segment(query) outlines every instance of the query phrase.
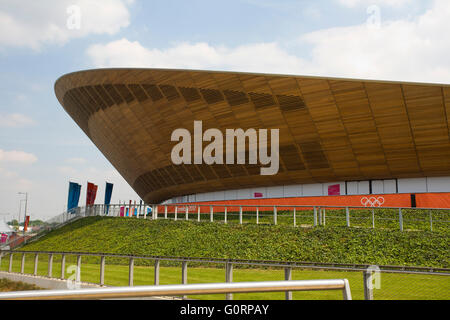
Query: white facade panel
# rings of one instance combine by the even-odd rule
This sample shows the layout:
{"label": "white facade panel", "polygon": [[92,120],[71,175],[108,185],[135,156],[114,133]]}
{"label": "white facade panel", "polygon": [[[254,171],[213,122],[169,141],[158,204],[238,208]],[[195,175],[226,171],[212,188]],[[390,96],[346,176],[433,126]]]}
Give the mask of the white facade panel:
{"label": "white facade panel", "polygon": [[427,178],[427,191],[430,192],[450,192],[450,177],[429,177],[431,178]]}
{"label": "white facade panel", "polygon": [[198,193],[196,197],[197,201],[206,201],[206,198],[205,193]]}
{"label": "white facade panel", "polygon": [[322,196],[323,194],[323,188],[322,184],[306,184],[304,185],[303,186],[303,196]]}
{"label": "white facade panel", "polygon": [[283,192],[283,186],[274,186],[270,187],[267,187],[267,197],[270,198],[282,198],[284,193]]}
{"label": "white facade panel", "polygon": [[383,181],[384,193],[387,194],[393,194],[397,193],[397,183],[395,179],[391,180],[385,180]]}
{"label": "white facade panel", "polygon": [[213,193],[214,200],[219,201],[221,201],[225,199],[225,195],[224,191],[218,191]]}
{"label": "white facade panel", "polygon": [[369,181],[359,181],[358,184],[358,194],[364,195],[365,194],[370,194],[370,188]]}
{"label": "white facade panel", "polygon": [[372,183],[372,194],[383,194],[384,192],[384,184],[383,180],[374,180],[370,183]]}
{"label": "white facade panel", "polygon": [[427,187],[426,178],[413,178],[409,179],[398,179],[398,188],[399,193],[416,193],[427,192]]}
{"label": "white facade panel", "polygon": [[252,198],[251,189],[241,189],[237,190],[237,199],[250,199]]}
{"label": "white facade panel", "polygon": [[215,193],[213,192],[207,192],[209,193],[205,193],[206,202],[207,201],[214,201],[215,199]]}
{"label": "white facade panel", "polygon": [[237,198],[237,190],[227,190],[224,192],[225,200],[236,200]]}
{"label": "white facade panel", "polygon": [[302,196],[302,185],[289,185],[283,187],[283,191],[284,197],[298,197]]}
{"label": "white facade panel", "polygon": [[347,182],[347,195],[357,195],[358,193],[358,182],[354,181],[350,181],[352,182]]}

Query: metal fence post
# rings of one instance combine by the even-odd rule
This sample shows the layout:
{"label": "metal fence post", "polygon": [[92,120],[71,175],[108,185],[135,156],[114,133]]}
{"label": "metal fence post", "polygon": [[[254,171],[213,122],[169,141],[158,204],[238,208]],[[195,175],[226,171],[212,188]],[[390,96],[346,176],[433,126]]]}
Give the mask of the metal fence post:
{"label": "metal fence post", "polygon": [[158,218],[158,205],[155,206],[154,215],[154,219],[157,220]]}
{"label": "metal fence post", "polygon": [[160,267],[160,260],[158,259],[155,260],[154,271],[154,285],[159,285],[159,281]]}
{"label": "metal fence post", "polygon": [[212,206],[210,206],[210,222],[213,222],[214,219],[213,216],[214,207]]}
{"label": "metal fence post", "polygon": [[274,217],[273,215],[274,221],[274,225],[277,225],[277,209],[275,205],[273,208],[273,213]]}
{"label": "metal fence post", "polygon": [[[187,261],[183,261],[182,264],[182,284],[185,285],[187,284]],[[181,298],[185,299],[188,297],[185,295]]]}
{"label": "metal fence post", "polygon": [[227,208],[225,205],[224,210],[224,223],[227,224]]}
{"label": "metal fence post", "polygon": [[166,204],[164,214],[164,219],[167,219],[167,211],[168,209]]}
{"label": "metal fence post", "polygon": [[293,214],[293,218],[294,222],[293,223],[295,228],[296,226],[296,209],[294,206]]}
{"label": "metal fence post", "polygon": [[322,208],[319,207],[318,210],[318,222],[319,226],[322,225]]}
{"label": "metal fence post", "polygon": [[433,229],[433,223],[432,212],[430,209],[429,213],[430,223],[430,230],[432,233]]}
{"label": "metal fence post", "polygon": [[363,270],[364,289],[364,296],[365,300],[372,300],[374,299],[373,294],[373,276],[371,271],[367,270],[365,270],[364,272]]}
{"label": "metal fence post", "polygon": [[64,279],[65,277],[65,262],[66,258],[65,254],[62,254],[61,259],[61,279]]}
{"label": "metal fence post", "polygon": [[189,209],[187,205],[185,209],[186,210],[185,213],[185,218],[188,222],[189,218],[188,217]]}
{"label": "metal fence post", "polygon": [[133,280],[134,270],[134,258],[130,258],[129,261],[129,281],[128,285],[131,286],[133,286],[134,278]]}
{"label": "metal fence post", "polygon": [[197,219],[199,223],[201,221],[200,216],[201,207],[199,206],[198,205]]}
{"label": "metal fence post", "polygon": [[[226,268],[226,282],[229,283],[233,282],[233,264],[228,262],[227,262],[225,266]],[[226,300],[233,300],[233,294],[231,293],[227,293],[226,296]]]}
{"label": "metal fence post", "polygon": [[24,274],[25,262],[25,253],[22,254],[21,269],[21,273]]}
{"label": "metal fence post", "polygon": [[34,265],[34,273],[32,273],[36,276],[37,276],[38,266],[38,256],[39,256],[36,252],[35,256]]}
{"label": "metal fence post", "polygon": [[100,285],[104,286],[104,282],[105,266],[105,256],[103,255],[101,256],[100,267]]}
{"label": "metal fence post", "polygon": [[81,281],[81,255],[78,255],[77,257],[77,261],[76,278],[76,283],[82,282]]}
{"label": "metal fence post", "polygon": [[9,264],[8,272],[10,273],[12,272],[13,258],[13,254],[11,251],[10,255]]}
{"label": "metal fence post", "polygon": [[239,223],[241,224],[243,223],[242,219],[244,218],[242,218],[243,214],[243,210],[241,205],[239,208]]}
{"label": "metal fence post", "polygon": [[259,224],[259,207],[257,207],[256,210],[256,224]]}
{"label": "metal fence post", "polygon": [[326,223],[326,208],[323,208],[323,224],[325,227]]}
{"label": "metal fence post", "polygon": [[402,208],[399,208],[399,221],[400,231],[403,231],[403,221]]}
{"label": "metal fence post", "polygon": [[314,205],[313,209],[314,219],[314,227],[317,226],[317,209]]}
{"label": "metal fence post", "polygon": [[178,207],[176,205],[175,208],[175,213],[174,220],[177,221],[177,211]]}
{"label": "metal fence post", "polygon": [[[292,269],[291,267],[287,267],[284,269],[285,273],[285,280],[288,281],[292,280]],[[288,300],[292,300],[292,291],[286,291],[285,294],[285,299]]]}
{"label": "metal fence post", "polygon": [[347,227],[350,227],[350,216],[349,207],[346,207],[346,223]]}
{"label": "metal fence post", "polygon": [[352,300],[351,292],[349,283],[347,279],[344,279],[344,284],[343,295],[343,299],[346,300]]}
{"label": "metal fence post", "polygon": [[50,277],[51,279],[52,275],[53,259],[53,253],[50,253],[48,257],[49,261],[48,259],[48,277]]}

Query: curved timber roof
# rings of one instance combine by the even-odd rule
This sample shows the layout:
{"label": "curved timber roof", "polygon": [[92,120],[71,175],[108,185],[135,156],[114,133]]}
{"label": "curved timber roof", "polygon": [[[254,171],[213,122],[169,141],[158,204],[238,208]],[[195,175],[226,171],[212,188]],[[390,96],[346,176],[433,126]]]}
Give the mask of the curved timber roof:
{"label": "curved timber roof", "polygon": [[[67,112],[139,195],[147,202],[157,202],[177,196],[211,191],[263,186],[323,182],[450,175],[450,85],[408,83],[300,76],[162,69],[99,69],[66,74],[55,83],[56,96]],[[259,173],[259,165],[173,165],[170,157],[172,148],[177,142],[171,142],[172,131],[178,128],[186,128],[193,134],[193,120],[203,120],[203,129],[218,128],[225,134],[225,129],[243,128],[280,129],[280,169],[277,175],[263,177]]]}

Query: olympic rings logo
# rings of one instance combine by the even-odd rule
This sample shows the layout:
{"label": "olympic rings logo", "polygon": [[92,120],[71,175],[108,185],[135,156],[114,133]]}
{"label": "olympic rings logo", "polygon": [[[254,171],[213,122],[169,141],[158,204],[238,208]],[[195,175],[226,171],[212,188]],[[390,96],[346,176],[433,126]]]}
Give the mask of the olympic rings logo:
{"label": "olympic rings logo", "polygon": [[361,200],[361,204],[366,207],[381,207],[385,202],[385,201],[384,197],[363,197]]}

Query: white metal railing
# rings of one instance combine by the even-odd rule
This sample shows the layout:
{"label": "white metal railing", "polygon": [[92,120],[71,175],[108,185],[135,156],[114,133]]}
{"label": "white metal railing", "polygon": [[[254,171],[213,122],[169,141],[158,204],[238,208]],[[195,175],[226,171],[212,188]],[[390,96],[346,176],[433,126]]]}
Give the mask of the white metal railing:
{"label": "white metal railing", "polygon": [[[120,217],[122,212],[124,217],[131,217],[149,219],[193,220],[228,223],[233,218],[241,224],[251,216],[252,223],[266,223],[279,224],[281,218],[289,218],[292,225],[297,227],[299,219],[310,218],[311,226],[325,225],[333,219],[342,219],[344,225],[349,227],[365,219],[370,227],[375,228],[379,222],[393,222],[402,231],[409,226],[404,224],[422,223],[422,228],[432,231],[434,226],[439,223],[447,225],[450,221],[450,208],[422,208],[388,207],[340,206],[304,205],[275,205],[241,204],[234,204],[126,204],[94,205],[88,208],[80,207],[75,210],[81,211],[81,216],[91,216],[95,215],[106,216],[106,208],[109,207],[107,216]],[[364,211],[371,213],[365,217],[360,214]],[[306,215],[304,211],[312,211],[312,215]],[[385,211],[390,211],[389,217]],[[286,216],[286,211],[290,212]]]}
{"label": "white metal railing", "polygon": [[305,291],[320,290],[341,290],[343,294],[343,300],[352,300],[349,283],[347,279],[328,279],[326,280],[302,280],[280,281],[254,282],[219,283],[197,284],[143,286],[131,287],[120,287],[66,290],[42,290],[4,293],[0,293],[0,300],[53,300],[76,299],[99,299],[130,298],[160,296],[179,296],[190,295],[243,293],[260,292]]}
{"label": "white metal railing", "polygon": [[[160,269],[163,262],[181,264],[182,284],[188,284],[188,264],[207,264],[224,265],[226,283],[233,283],[233,273],[234,267],[261,267],[280,268],[284,269],[284,280],[289,282],[292,278],[292,272],[297,269],[302,270],[315,270],[363,272],[365,296],[366,299],[373,299],[373,289],[370,285],[375,271],[371,265],[331,263],[318,263],[295,261],[275,261],[253,260],[186,257],[154,256],[141,256],[105,253],[71,252],[45,251],[17,251],[5,250],[0,252],[0,266],[3,258],[8,259],[7,266],[7,272],[14,273],[13,270],[19,268],[13,268],[14,256],[21,256],[17,260],[20,264],[20,274],[25,275],[26,256],[32,256],[34,261],[33,272],[34,277],[38,275],[38,265],[40,257],[48,258],[46,278],[66,279],[65,268],[67,257],[76,257],[76,269],[75,277],[79,283],[81,280],[81,274],[83,257],[100,257],[99,272],[99,280],[98,285],[105,286],[105,278],[106,258],[124,258],[128,260],[128,286],[134,286],[134,270],[135,261],[140,260],[151,260],[154,264],[154,284],[159,286],[160,280]],[[377,266],[376,272],[436,276],[446,277],[450,276],[450,269],[412,266]],[[53,266],[56,257],[60,257],[60,275],[56,277]],[[292,293],[286,290],[285,297],[288,301],[292,299]],[[227,292],[226,299],[232,300],[232,294]]]}

